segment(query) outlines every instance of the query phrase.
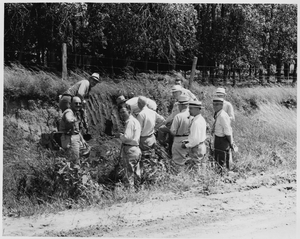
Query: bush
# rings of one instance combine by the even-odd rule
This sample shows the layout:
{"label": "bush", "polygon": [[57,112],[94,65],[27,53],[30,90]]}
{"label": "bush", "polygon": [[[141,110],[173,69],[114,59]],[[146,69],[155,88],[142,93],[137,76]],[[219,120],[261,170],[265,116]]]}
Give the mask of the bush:
{"label": "bush", "polygon": [[[126,193],[123,187],[118,186],[121,179],[119,173],[118,162],[120,142],[112,136],[105,135],[106,122],[112,122],[111,131],[119,131],[123,128],[115,108],[115,99],[121,94],[128,96],[131,91],[136,95],[144,95],[157,101],[159,113],[166,117],[169,113],[171,104],[170,98],[171,94],[169,90],[173,83],[172,77],[168,76],[141,74],[136,74],[134,80],[129,77],[117,83],[110,79],[106,79],[92,89],[90,101],[88,105],[91,115],[91,132],[95,138],[90,159],[77,168],[67,162],[62,154],[38,148],[36,138],[37,132],[33,130],[32,125],[51,132],[50,127],[54,122],[58,112],[52,107],[36,107],[31,110],[19,109],[15,115],[4,117],[3,172],[3,202],[6,208],[22,208],[22,214],[29,213],[31,206],[52,205],[62,200],[72,206],[76,204],[85,205],[96,203],[112,203],[122,200],[144,200],[136,196],[147,197],[142,195],[145,191],[134,194]],[[145,175],[144,179],[147,189],[179,192],[196,189],[203,193],[212,193],[223,187],[225,182],[236,182],[241,179],[267,172],[283,171],[289,181],[293,177],[296,166],[296,104],[291,107],[285,107],[283,102],[297,102],[297,89],[290,87],[267,87],[237,88],[227,87],[227,98],[234,106],[236,117],[236,121],[232,123],[234,139],[239,148],[239,152],[235,153],[233,169],[235,177],[229,179],[226,175],[222,177],[210,169],[200,174],[188,173],[176,176],[172,175],[169,170],[159,166],[154,174]],[[5,68],[4,77],[4,86],[5,94],[15,97],[55,97],[66,87],[74,82],[86,77],[88,73],[76,72],[71,73],[70,81],[64,83],[55,76],[41,72],[31,72],[15,66],[11,68]],[[213,123],[213,110],[212,103],[215,87],[211,86],[203,86],[193,82],[191,91],[197,95],[204,105],[202,114],[210,127]],[[167,166],[169,158],[164,160],[162,151],[156,150],[156,156]],[[100,124],[104,126],[96,128]]]}

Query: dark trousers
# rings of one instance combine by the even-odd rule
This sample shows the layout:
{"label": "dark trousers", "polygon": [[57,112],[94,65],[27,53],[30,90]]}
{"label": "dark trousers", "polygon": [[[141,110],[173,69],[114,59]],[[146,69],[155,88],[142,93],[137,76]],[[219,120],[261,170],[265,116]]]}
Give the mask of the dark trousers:
{"label": "dark trousers", "polygon": [[167,146],[167,150],[170,155],[172,155],[172,147],[174,139],[174,137],[171,133],[170,130],[170,126],[162,126],[158,129],[157,136],[157,140],[161,145],[166,146]]}
{"label": "dark trousers", "polygon": [[229,155],[230,145],[226,137],[221,137],[215,136],[214,143],[214,157],[217,164],[220,168],[224,168],[225,166],[228,170],[229,168],[229,161],[230,153]]}

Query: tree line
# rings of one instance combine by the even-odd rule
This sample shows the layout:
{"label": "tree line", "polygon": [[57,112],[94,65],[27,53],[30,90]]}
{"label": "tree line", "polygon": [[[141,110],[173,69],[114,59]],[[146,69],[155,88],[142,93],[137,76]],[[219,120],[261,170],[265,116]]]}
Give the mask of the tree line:
{"label": "tree line", "polygon": [[[297,62],[297,4],[202,4],[162,3],[66,3],[46,2],[44,3],[5,3],[4,30],[4,59],[6,64],[13,62],[28,62],[32,65],[50,67],[61,70],[62,52],[62,44],[66,43],[68,55],[67,61],[68,67],[94,71],[113,71],[107,73],[118,73],[118,69],[131,69],[138,71],[157,70],[159,64],[160,70],[190,70],[193,58],[197,57],[203,76],[217,76],[221,66],[223,70],[223,77],[227,76],[229,71],[233,76],[243,73],[248,75],[265,74],[270,75],[274,74],[278,76],[292,74],[296,80]],[[294,65],[291,73],[291,65]]]}

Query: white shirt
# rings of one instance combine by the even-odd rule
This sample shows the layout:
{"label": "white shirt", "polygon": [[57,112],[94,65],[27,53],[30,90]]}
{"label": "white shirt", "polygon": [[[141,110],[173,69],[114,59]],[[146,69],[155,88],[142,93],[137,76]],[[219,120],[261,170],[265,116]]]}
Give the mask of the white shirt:
{"label": "white shirt", "polygon": [[70,87],[66,93],[68,93],[74,96],[76,95],[80,95],[82,98],[86,98],[88,96],[90,88],[90,82],[87,80],[82,80],[76,83],[72,86]]}
{"label": "white shirt", "polygon": [[229,116],[231,121],[234,121],[235,119],[235,117],[233,107],[231,103],[225,100],[224,99],[223,105],[223,109]]}
{"label": "white shirt", "polygon": [[149,136],[153,134],[154,132],[155,127],[158,127],[164,123],[165,121],[164,117],[158,114],[157,112],[150,109],[146,106],[145,106],[138,115],[137,118],[137,119],[140,123],[141,127],[141,136]]}
{"label": "white shirt", "polygon": [[214,133],[216,136],[223,137],[226,135],[232,136],[232,129],[230,123],[230,118],[228,114],[222,109],[217,113],[215,122],[213,127]]}
{"label": "white shirt", "polygon": [[[178,113],[180,113],[180,111],[178,105],[178,101],[176,101],[173,106],[171,113],[167,118],[165,123],[171,122]],[[189,101],[195,100],[188,94],[188,92],[186,91],[190,91],[183,88],[182,89],[182,94],[180,95],[185,95],[189,97]]]}
{"label": "white shirt", "polygon": [[124,134],[121,134],[120,136],[120,140],[123,142],[121,143],[128,144],[138,146],[139,144],[140,137],[141,131],[141,127],[139,121],[131,115],[130,115],[126,122],[125,123],[125,129]]}
{"label": "white shirt", "polygon": [[178,136],[189,135],[189,130],[191,122],[193,117],[191,116],[190,115],[189,110],[188,108],[183,110],[175,116],[170,129],[171,133],[176,136],[176,135]]}
{"label": "white shirt", "polygon": [[187,140],[188,140],[188,144],[187,142],[186,147],[190,148],[194,147],[199,144],[205,141],[206,137],[206,122],[204,118],[203,118],[201,114],[200,114],[196,116],[195,116],[192,122],[190,129],[190,133]]}
{"label": "white shirt", "polygon": [[182,88],[182,93],[183,91],[185,95],[186,94],[189,98],[190,97],[191,100],[198,101],[197,97],[193,94],[190,90],[183,87]]}
{"label": "white shirt", "polygon": [[[138,106],[138,98],[140,97],[134,97],[126,101],[126,104],[130,105],[131,109],[131,113],[134,115],[136,115],[141,111]],[[149,98],[147,98],[147,104],[146,104],[148,107],[149,108],[155,111],[156,111],[157,107],[157,105],[155,101]]]}

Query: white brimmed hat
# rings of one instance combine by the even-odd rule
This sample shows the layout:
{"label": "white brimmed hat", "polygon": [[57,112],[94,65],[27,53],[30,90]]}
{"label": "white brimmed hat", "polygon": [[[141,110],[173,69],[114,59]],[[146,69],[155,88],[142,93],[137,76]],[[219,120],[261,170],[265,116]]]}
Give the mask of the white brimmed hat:
{"label": "white brimmed hat", "polygon": [[97,81],[99,82],[99,78],[100,78],[98,73],[94,73],[91,75],[91,79],[92,78]]}
{"label": "white brimmed hat", "polygon": [[185,95],[180,95],[178,98],[178,103],[181,104],[188,104],[189,102],[189,97]]}
{"label": "white brimmed hat", "polygon": [[217,88],[215,94],[218,94],[216,95],[221,94],[226,95],[225,89],[221,87],[219,88]]}
{"label": "white brimmed hat", "polygon": [[172,85],[171,92],[174,93],[172,92],[182,91],[182,87],[179,85],[174,85],[173,87]]}
{"label": "white brimmed hat", "polygon": [[188,103],[190,108],[192,107],[197,108],[204,108],[202,106],[202,102],[200,101],[191,101]]}
{"label": "white brimmed hat", "polygon": [[215,97],[214,99],[213,97],[213,102],[222,102],[223,104],[224,100],[224,99],[219,97]]}

